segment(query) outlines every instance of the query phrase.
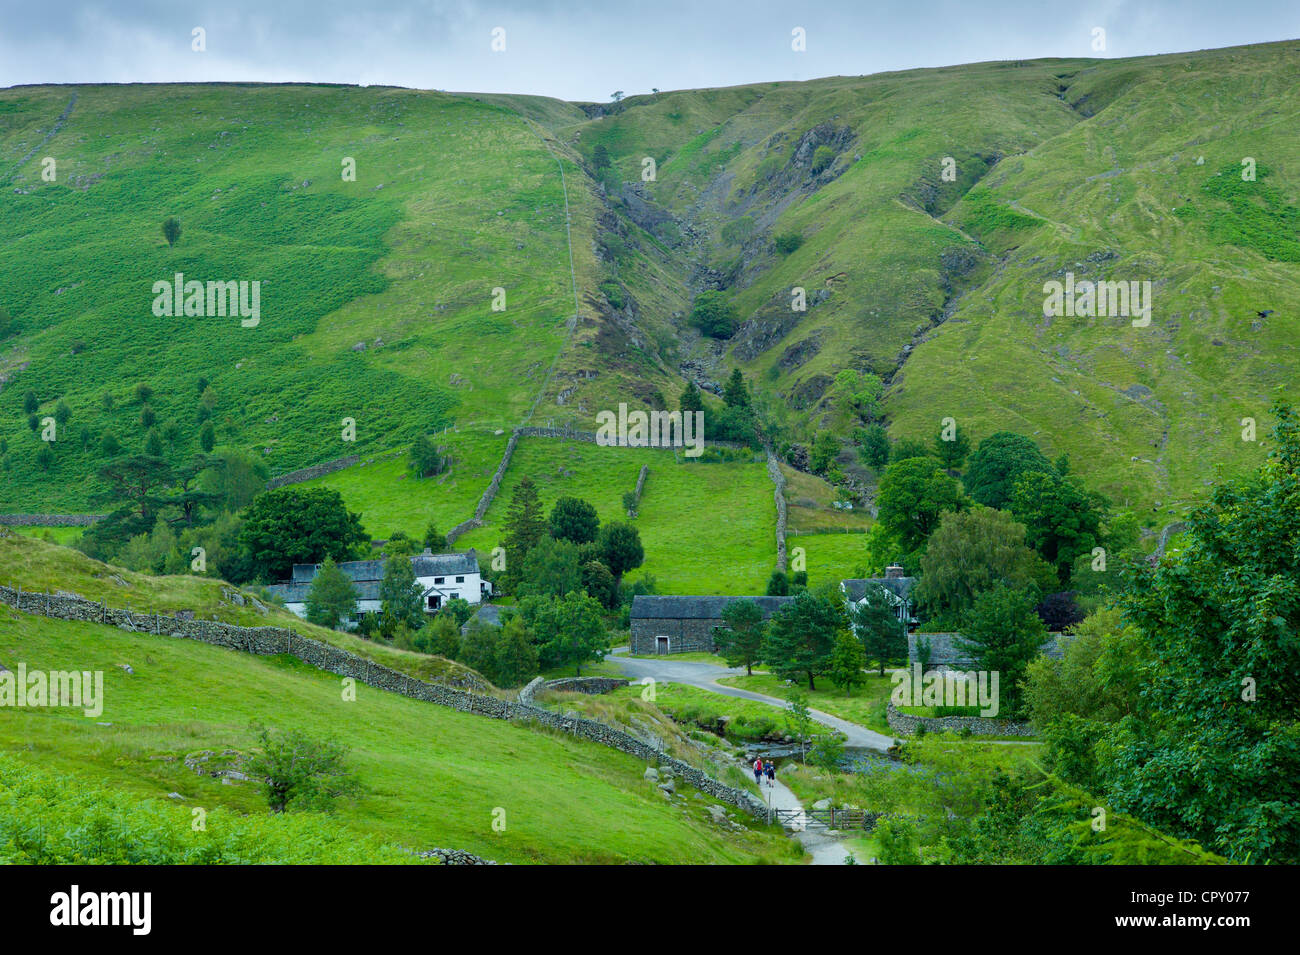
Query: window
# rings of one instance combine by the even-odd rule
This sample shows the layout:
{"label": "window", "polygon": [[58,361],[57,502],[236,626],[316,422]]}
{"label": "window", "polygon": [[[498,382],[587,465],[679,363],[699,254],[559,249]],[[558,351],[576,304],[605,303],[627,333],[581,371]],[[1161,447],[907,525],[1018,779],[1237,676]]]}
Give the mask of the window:
{"label": "window", "polygon": [[464,583],[465,579],[463,576],[457,576],[456,579],[456,583]]}
{"label": "window", "polygon": [[434,584],[443,584],[445,581],[445,577],[435,577]]}

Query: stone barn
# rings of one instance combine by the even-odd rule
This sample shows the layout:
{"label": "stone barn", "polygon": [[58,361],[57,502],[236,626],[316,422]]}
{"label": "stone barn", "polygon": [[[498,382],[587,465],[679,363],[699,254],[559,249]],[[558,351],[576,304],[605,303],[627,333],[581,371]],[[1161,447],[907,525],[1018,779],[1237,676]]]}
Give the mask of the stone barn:
{"label": "stone barn", "polygon": [[789,597],[753,596],[674,596],[638,595],[633,598],[630,616],[631,635],[630,652],[636,655],[650,655],[689,652],[715,652],[713,628],[725,626],[721,612],[729,603],[740,600],[752,600],[757,603],[766,619],[794,599]]}

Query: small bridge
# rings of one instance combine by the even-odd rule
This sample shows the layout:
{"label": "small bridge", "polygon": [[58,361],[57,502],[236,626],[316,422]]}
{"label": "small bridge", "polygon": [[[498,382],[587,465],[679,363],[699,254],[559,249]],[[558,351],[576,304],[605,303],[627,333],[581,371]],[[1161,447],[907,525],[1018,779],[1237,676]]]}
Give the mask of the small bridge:
{"label": "small bridge", "polygon": [[821,828],[829,830],[844,830],[857,829],[870,831],[874,829],[880,814],[860,809],[838,808],[831,807],[826,809],[769,809],[769,821],[778,822],[785,828],[795,831],[801,831],[811,828]]}

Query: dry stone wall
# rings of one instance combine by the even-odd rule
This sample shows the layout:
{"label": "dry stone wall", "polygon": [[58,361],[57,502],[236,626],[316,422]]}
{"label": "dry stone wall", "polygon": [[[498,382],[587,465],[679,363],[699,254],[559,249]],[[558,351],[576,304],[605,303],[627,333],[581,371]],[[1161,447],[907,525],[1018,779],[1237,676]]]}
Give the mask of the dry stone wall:
{"label": "dry stone wall", "polygon": [[772,451],[768,449],[767,456],[767,468],[774,485],[774,495],[777,513],[776,532],[777,556],[777,569],[784,572],[787,567],[787,547],[786,543],[787,509],[784,493],[785,485],[785,479],[780,469],[778,460]]}
{"label": "dry stone wall", "polygon": [[24,612],[58,619],[96,623],[131,631],[189,639],[258,655],[289,654],[314,667],[381,689],[464,712],[499,719],[534,723],[627,753],[639,759],[670,767],[686,783],[708,795],[757,815],[766,811],[760,799],[748,792],[730,786],[628,734],[591,719],[555,713],[532,704],[540,678],[521,691],[519,701],[510,701],[422,681],[339,648],[280,627],[243,627],[221,622],[111,608],[76,595],[24,591],[19,588],[0,586],[0,602]]}
{"label": "dry stone wall", "polygon": [[360,461],[360,455],[353,455],[348,456],[290,472],[271,479],[267,484],[268,489],[304,482],[310,480],[351,467]]}
{"label": "dry stone wall", "polygon": [[902,735],[915,735],[919,728],[924,726],[927,733],[961,732],[968,729],[973,735],[1032,737],[1036,735],[1031,724],[1026,722],[983,717],[923,717],[900,713],[891,701],[887,706],[887,722],[891,729]]}
{"label": "dry stone wall", "polygon": [[64,515],[46,514],[0,514],[0,526],[89,526],[102,519],[106,515],[88,514]]}

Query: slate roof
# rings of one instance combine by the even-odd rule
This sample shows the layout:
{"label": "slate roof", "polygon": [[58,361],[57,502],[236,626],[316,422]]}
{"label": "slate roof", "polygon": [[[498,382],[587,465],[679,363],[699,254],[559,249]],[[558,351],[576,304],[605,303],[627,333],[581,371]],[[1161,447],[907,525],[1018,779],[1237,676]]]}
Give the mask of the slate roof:
{"label": "slate roof", "polygon": [[502,627],[501,607],[493,604],[482,604],[479,608],[461,627],[461,635],[467,635],[471,621],[477,620],[485,626]]}
{"label": "slate roof", "polygon": [[[480,573],[475,551],[462,553],[424,554],[415,555],[410,558],[416,577],[463,575]],[[336,565],[355,582],[374,581],[382,580],[386,558],[343,562]],[[290,584],[309,584],[314,578],[319,564],[294,564]]]}
{"label": "slate roof", "polygon": [[[282,584],[268,585],[266,589],[272,594],[280,597],[287,603],[306,603],[307,597],[310,590],[310,581],[299,581]],[[380,580],[367,580],[357,581],[353,580],[358,600],[373,601],[380,601]]]}
{"label": "slate roof", "polygon": [[739,600],[754,600],[767,618],[795,598],[787,596],[683,596],[661,595],[636,595],[633,599],[631,610],[631,619],[720,619],[723,610],[729,603]]}
{"label": "slate roof", "polygon": [[908,598],[918,578],[910,577],[849,579],[841,581],[842,588],[849,599],[855,603],[864,597],[869,585],[874,584],[882,586],[898,598]]}

